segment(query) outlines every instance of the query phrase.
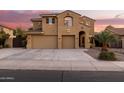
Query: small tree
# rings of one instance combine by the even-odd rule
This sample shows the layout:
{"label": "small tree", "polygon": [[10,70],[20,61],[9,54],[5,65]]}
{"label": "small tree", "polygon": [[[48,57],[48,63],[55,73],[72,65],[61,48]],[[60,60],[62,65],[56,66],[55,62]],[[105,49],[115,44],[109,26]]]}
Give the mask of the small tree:
{"label": "small tree", "polygon": [[111,31],[106,30],[102,32],[95,36],[95,38],[98,42],[102,44],[102,49],[100,50],[104,51],[108,51],[108,47],[109,43],[113,42],[117,40],[117,37],[110,32]]}
{"label": "small tree", "polygon": [[17,37],[15,38],[21,38],[22,39],[22,43],[23,47],[25,47],[26,49],[27,39],[26,41],[27,35],[24,33],[27,32],[20,28],[16,28],[18,29],[14,30],[13,34]]}
{"label": "small tree", "polygon": [[101,50],[102,50],[98,57],[100,60],[105,60],[109,61],[112,60],[110,61],[116,60],[116,56],[115,56],[114,52],[109,52],[108,49],[108,45],[112,42],[114,42],[118,40],[117,37],[108,30],[106,30],[102,32],[95,36],[95,38],[98,42],[102,44],[102,46]]}
{"label": "small tree", "polygon": [[5,31],[0,31],[0,44],[3,48],[5,45],[5,43],[7,39],[8,39],[10,35],[4,32]]}
{"label": "small tree", "polygon": [[16,28],[16,30],[14,30],[13,34],[17,37],[25,37],[27,35],[23,32],[26,32],[24,30],[20,28]]}

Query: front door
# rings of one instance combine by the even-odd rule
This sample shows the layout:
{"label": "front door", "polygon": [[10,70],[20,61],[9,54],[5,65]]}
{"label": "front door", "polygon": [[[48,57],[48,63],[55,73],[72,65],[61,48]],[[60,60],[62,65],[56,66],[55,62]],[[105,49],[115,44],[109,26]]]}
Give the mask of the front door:
{"label": "front door", "polygon": [[81,37],[80,38],[80,47],[85,47],[85,37],[83,36]]}
{"label": "front door", "polygon": [[83,36],[81,40],[81,47],[85,47],[85,43],[84,45],[85,41],[85,37]]}
{"label": "front door", "polygon": [[79,46],[80,48],[85,47],[85,34],[82,30],[80,33],[79,31]]}

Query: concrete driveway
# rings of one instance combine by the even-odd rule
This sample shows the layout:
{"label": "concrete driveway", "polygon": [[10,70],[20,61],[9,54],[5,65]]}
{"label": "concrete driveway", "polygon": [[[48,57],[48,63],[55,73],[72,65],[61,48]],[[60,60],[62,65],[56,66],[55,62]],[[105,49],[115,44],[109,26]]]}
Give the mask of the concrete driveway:
{"label": "concrete driveway", "polygon": [[91,57],[84,52],[87,49],[4,49],[0,50],[0,59],[11,60],[33,60],[48,61],[84,61],[82,62],[91,61],[95,61],[95,59]]}
{"label": "concrete driveway", "polygon": [[39,70],[63,70],[76,71],[74,70],[83,71],[124,71],[124,62],[112,62],[100,61],[96,60],[84,52],[87,49],[0,49],[0,69],[16,69]]}

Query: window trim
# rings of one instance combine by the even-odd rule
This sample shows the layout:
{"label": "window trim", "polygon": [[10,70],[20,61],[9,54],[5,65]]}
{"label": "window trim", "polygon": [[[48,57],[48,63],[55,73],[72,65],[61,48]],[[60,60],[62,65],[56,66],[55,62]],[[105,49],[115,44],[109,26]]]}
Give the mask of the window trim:
{"label": "window trim", "polygon": [[[69,16],[68,16],[64,17],[64,25],[64,26],[68,27],[72,27],[73,25],[73,17]],[[71,26],[67,25],[66,26],[65,20],[66,22],[65,18],[67,18],[67,17],[71,18]]]}
{"label": "window trim", "polygon": [[47,17],[49,18],[46,18],[46,24],[52,25],[50,24],[55,24],[55,18],[51,17]]}

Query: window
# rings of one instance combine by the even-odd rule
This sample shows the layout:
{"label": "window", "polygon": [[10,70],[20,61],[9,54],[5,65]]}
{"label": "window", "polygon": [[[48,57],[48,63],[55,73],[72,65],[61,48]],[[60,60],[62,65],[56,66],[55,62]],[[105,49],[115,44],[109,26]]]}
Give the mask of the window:
{"label": "window", "polygon": [[55,22],[55,18],[52,18],[52,22],[54,25]]}
{"label": "window", "polygon": [[89,26],[90,26],[90,22],[88,21],[86,21],[86,25]]}
{"label": "window", "polygon": [[65,17],[64,21],[64,25],[68,27],[71,27],[72,25],[72,17]]}
{"label": "window", "polygon": [[47,24],[54,24],[55,22],[55,18],[47,18],[46,21]]}

